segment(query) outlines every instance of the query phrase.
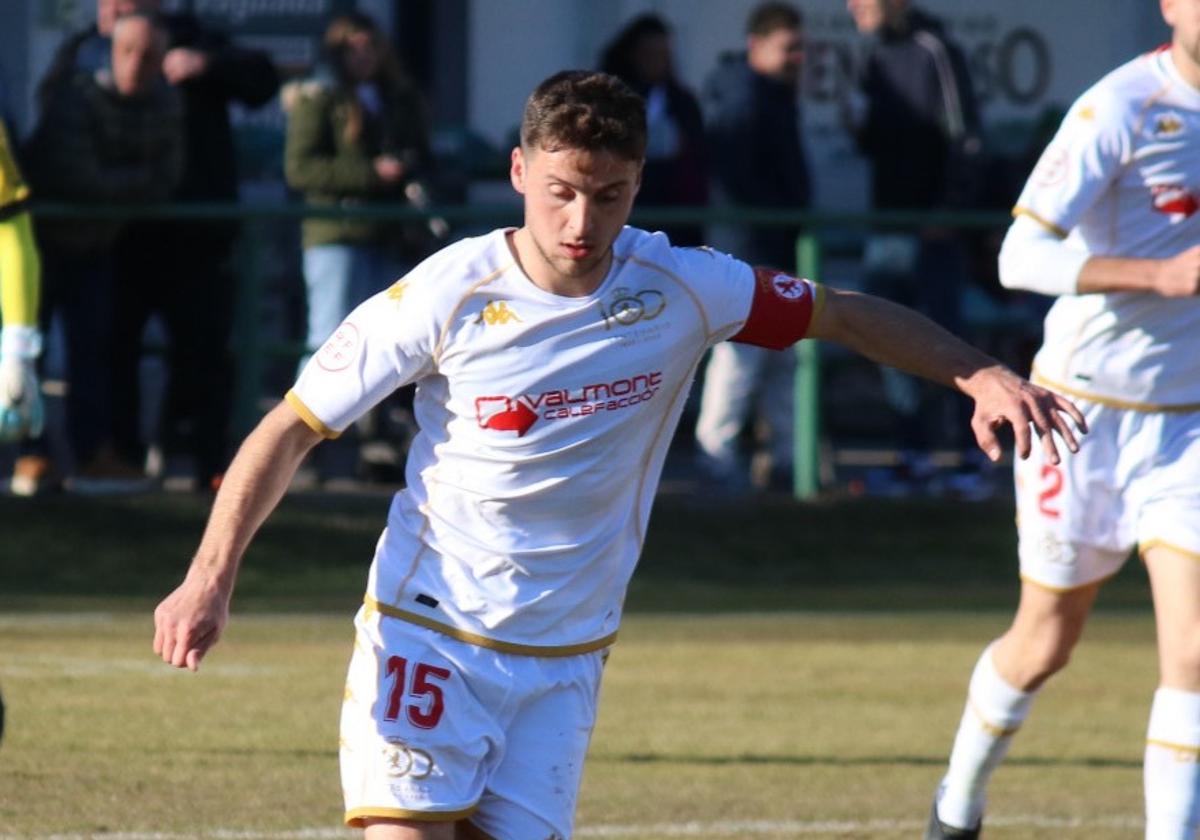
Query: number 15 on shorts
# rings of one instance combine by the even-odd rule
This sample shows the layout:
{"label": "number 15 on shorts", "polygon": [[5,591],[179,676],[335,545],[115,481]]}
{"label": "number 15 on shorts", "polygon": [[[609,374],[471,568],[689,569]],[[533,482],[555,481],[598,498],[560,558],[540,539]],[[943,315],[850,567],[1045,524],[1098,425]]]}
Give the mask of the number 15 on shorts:
{"label": "number 15 on shorts", "polygon": [[387,661],[383,694],[388,698],[384,719],[392,723],[400,719],[402,713],[413,726],[423,729],[433,729],[439,724],[445,710],[443,684],[452,677],[450,670],[421,662],[411,663],[404,656],[390,656]]}

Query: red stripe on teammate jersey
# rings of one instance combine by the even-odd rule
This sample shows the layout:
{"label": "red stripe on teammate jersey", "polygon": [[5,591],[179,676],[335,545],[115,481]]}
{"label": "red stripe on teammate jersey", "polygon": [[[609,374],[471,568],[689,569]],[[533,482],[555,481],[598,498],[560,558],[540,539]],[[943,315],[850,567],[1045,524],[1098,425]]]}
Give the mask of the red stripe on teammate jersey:
{"label": "red stripe on teammate jersey", "polygon": [[817,303],[817,288],[811,281],[794,277],[774,269],[755,266],[755,287],[750,312],[742,329],[729,340],[778,350],[790,346],[804,337],[810,325]]}

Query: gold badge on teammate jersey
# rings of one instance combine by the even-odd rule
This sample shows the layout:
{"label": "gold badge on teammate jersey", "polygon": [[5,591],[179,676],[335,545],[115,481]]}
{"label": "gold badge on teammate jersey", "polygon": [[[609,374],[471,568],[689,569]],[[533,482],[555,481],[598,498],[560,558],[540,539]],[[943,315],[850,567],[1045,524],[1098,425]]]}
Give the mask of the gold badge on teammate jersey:
{"label": "gold badge on teammate jersey", "polygon": [[1184,130],[1184,123],[1181,117],[1176,113],[1172,112],[1168,112],[1156,116],[1153,126],[1153,134],[1156,139],[1172,139],[1181,135]]}

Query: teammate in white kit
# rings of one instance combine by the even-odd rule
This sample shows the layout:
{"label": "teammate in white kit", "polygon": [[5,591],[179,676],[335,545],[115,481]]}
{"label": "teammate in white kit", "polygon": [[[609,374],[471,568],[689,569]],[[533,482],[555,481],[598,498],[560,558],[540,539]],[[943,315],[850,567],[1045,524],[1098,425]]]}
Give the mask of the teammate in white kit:
{"label": "teammate in white kit", "polygon": [[529,99],[511,166],[512,186],[524,196],[525,225],[452,244],[354,311],[314,357],[288,395],[247,439],[224,479],[202,542],[184,582],[157,607],[154,649],[166,662],[193,670],[222,633],[239,560],[255,530],[280,498],[305,454],[322,438],[332,437],[399,386],[416,381],[415,413],[420,429],[409,454],[405,490],[396,495],[371,568],[343,705],[341,764],[347,823],[364,827],[370,839],[476,837],[519,840],[570,837],[584,757],[594,723],[602,662],[617,632],[625,590],[638,556],[664,458],[697,365],[710,345],[729,338],[782,348],[805,336],[837,340],[873,358],[957,387],[977,402],[973,428],[986,453],[1000,457],[996,429],[1010,423],[1022,458],[1034,447],[1032,425],[1046,460],[1059,461],[1054,436],[1077,450],[1069,418],[1082,427],[1082,417],[1069,401],[1027,382],[909,310],[875,298],[832,290],[707,249],[672,248],[665,237],[625,226],[638,186],[646,144],[642,100],[612,76],[571,70],[547,79]]}
{"label": "teammate in white kit", "polygon": [[1194,838],[1200,823],[1200,302],[1200,12],[1200,0],[1161,0],[1162,14],[1173,30],[1172,45],[1129,62],[1107,75],[1074,103],[1023,190],[999,259],[1003,284],[1059,296],[1046,318],[1044,342],[1034,361],[1033,380],[1080,401],[1091,429],[1087,446],[1060,464],[1046,463],[1039,454],[1016,465],[1021,596],[1012,627],[984,651],[970,680],[968,699],[926,838],[978,837],[987,783],[1045,680],[1066,665],[1102,583],[1117,572],[1135,547],[1149,572],[1158,628],[1160,684],[1152,702],[1145,755],[1146,838]]}

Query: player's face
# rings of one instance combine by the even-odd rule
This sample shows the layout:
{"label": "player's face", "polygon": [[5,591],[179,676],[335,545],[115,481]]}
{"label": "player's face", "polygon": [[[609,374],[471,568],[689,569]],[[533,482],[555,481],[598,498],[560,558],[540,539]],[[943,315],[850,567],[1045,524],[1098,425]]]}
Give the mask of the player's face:
{"label": "player's face", "polygon": [[607,271],[612,244],[627,221],[640,183],[642,164],[611,153],[568,148],[552,151],[541,149],[530,151],[518,147],[512,151],[511,181],[515,189],[524,196],[525,227],[535,251],[533,255],[521,254],[527,264],[531,255],[537,264],[524,266],[536,283],[542,277],[554,285],[568,287],[578,293],[589,293],[591,284],[599,285]]}
{"label": "player's face", "polygon": [[380,62],[379,55],[374,40],[368,32],[355,32],[347,37],[343,50],[343,59],[346,73],[350,79],[360,82],[370,81],[378,74]]}
{"label": "player's face", "polygon": [[1200,0],[1161,0],[1160,4],[1164,19],[1173,28],[1172,49],[1172,56],[1181,73],[1192,84],[1200,88]]}

